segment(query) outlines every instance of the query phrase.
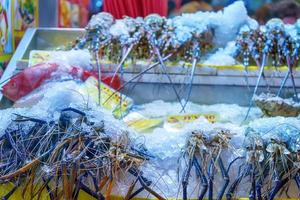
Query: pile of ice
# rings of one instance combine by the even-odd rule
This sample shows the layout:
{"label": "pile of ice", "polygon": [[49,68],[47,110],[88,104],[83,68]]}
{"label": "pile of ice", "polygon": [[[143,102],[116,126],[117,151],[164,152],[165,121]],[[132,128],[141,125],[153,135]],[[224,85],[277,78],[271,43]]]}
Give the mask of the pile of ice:
{"label": "pile of ice", "polygon": [[[235,105],[222,104],[210,105],[199,105],[192,103],[188,103],[186,110],[187,113],[215,113],[218,117],[218,122],[214,124],[209,123],[205,118],[200,118],[195,121],[190,123],[182,129],[176,132],[167,130],[163,127],[156,128],[151,134],[138,134],[130,131],[130,136],[135,143],[145,145],[149,152],[153,157],[143,168],[143,175],[153,181],[154,189],[168,198],[181,197],[180,189],[181,185],[181,179],[180,175],[183,169],[179,168],[178,160],[182,155],[186,142],[192,131],[197,130],[209,131],[215,128],[222,128],[230,130],[233,134],[229,149],[222,154],[228,159],[224,160],[226,166],[236,157],[243,155],[242,147],[245,129],[249,126],[262,133],[267,132],[279,124],[291,124],[295,125],[299,128],[300,120],[296,118],[287,118],[281,117],[260,119],[261,112],[257,108],[252,109],[250,116],[251,122],[247,125],[240,125],[248,108]],[[0,118],[1,123],[0,127],[5,128],[9,122],[10,116],[14,113],[44,119],[59,117],[60,110],[67,107],[73,107],[84,110],[97,121],[104,120],[108,131],[125,130],[130,130],[122,122],[113,118],[111,114],[101,108],[87,96],[81,92],[82,83],[71,81],[64,82],[54,82],[48,83],[41,87],[33,93],[23,99],[23,103],[27,101],[36,99],[31,108],[13,108],[4,110]],[[147,117],[159,117],[177,114],[181,109],[180,104],[160,101],[153,102],[135,107],[135,111]],[[117,192],[122,195],[126,192],[124,188],[130,184],[130,182],[120,182],[120,188]],[[215,178],[215,189],[220,188],[223,182],[221,177],[218,174]],[[192,174],[189,185],[194,186],[198,186],[198,181],[195,174]],[[235,164],[229,177],[236,177],[239,165]],[[197,197],[197,189],[195,192],[193,187],[189,187],[189,193],[193,197]],[[142,196],[148,195],[145,191]],[[244,195],[246,192],[239,190]],[[18,105],[21,107],[21,101]]]}
{"label": "pile of ice", "polygon": [[185,30],[183,28],[190,29],[182,32],[186,32],[192,30],[200,30],[200,32],[209,28],[213,29],[214,35],[214,45],[219,48],[226,46],[228,42],[235,40],[237,35],[239,31],[242,26],[247,25],[253,27],[258,26],[257,22],[249,17],[243,1],[237,1],[220,11],[216,12],[199,12],[192,14],[184,14],[180,16],[174,18],[174,23],[175,27],[181,27],[177,29]]}
{"label": "pile of ice", "polygon": [[214,30],[215,35],[214,36],[214,43],[219,47],[223,47],[229,42],[235,40],[236,37],[239,31],[242,26],[247,24],[251,26],[255,26],[255,24],[258,24],[255,20],[250,18],[247,13],[247,10],[245,6],[243,1],[236,1],[236,2],[232,4],[227,7],[225,7],[223,11],[215,12],[217,13],[213,12],[207,17],[204,13],[200,13],[197,15],[201,15],[209,20],[209,24]]}
{"label": "pile of ice", "polygon": [[[91,66],[92,61],[92,57],[90,53],[87,49],[81,50],[77,50],[71,49],[73,50],[65,51],[50,51],[32,50],[30,53],[29,66],[35,65],[36,59],[38,59],[38,62],[52,62],[57,63],[64,66],[64,67],[68,67],[72,66],[81,67],[87,70],[91,70],[92,68],[92,64]],[[32,65],[31,61],[35,61]]]}
{"label": "pile of ice", "polygon": [[267,93],[268,94],[262,93],[259,95],[255,95],[254,98],[255,101],[273,102],[279,104],[284,104],[295,107],[299,107],[300,109],[300,103],[296,102],[291,98],[284,99],[280,97],[273,94]]}
{"label": "pile of ice", "polygon": [[[158,40],[168,40],[165,44],[166,46],[170,45],[174,48],[178,48],[181,46],[187,46],[188,49],[195,40],[199,42],[197,37],[204,35],[205,37],[206,43],[212,43],[214,50],[218,49],[216,55],[213,56],[206,62],[210,64],[227,65],[235,64],[234,59],[230,55],[232,52],[232,45],[227,43],[235,40],[238,33],[241,27],[246,25],[250,27],[257,27],[258,23],[249,17],[243,1],[237,1],[220,11],[216,12],[200,12],[189,14],[183,14],[171,19],[152,18],[167,24],[154,23],[152,25],[162,32],[162,37]],[[88,27],[97,27],[106,31],[100,34],[105,38],[115,38],[114,42],[118,42],[130,44],[133,41],[138,40],[148,31],[146,19],[138,18],[135,19],[126,17],[122,19],[114,21],[112,16],[106,13],[99,13],[92,18]],[[217,57],[222,58],[217,62]]]}
{"label": "pile of ice", "polygon": [[[199,113],[203,114],[214,113],[217,117],[217,123],[213,124],[209,123],[204,117],[201,117],[195,121],[187,124],[182,129],[177,131],[169,130],[164,127],[155,128],[151,134],[143,134],[146,145],[152,153],[156,155],[159,160],[169,161],[173,159],[173,162],[168,162],[168,165],[164,164],[165,168],[167,168],[175,164],[176,160],[180,154],[181,150],[183,147],[189,134],[194,130],[203,130],[208,131],[214,128],[219,127],[225,128],[233,131],[238,137],[242,136],[244,127],[239,126],[244,119],[245,115],[248,108],[239,106],[234,104],[201,105],[189,102],[187,105],[185,114],[192,114]],[[135,111],[148,118],[157,118],[172,115],[178,115],[181,109],[180,103],[172,103],[159,100],[146,104],[142,105],[135,109]],[[250,113],[249,118],[253,120],[260,117],[262,113],[257,108],[253,108]],[[235,143],[239,145],[239,142]]]}
{"label": "pile of ice", "polygon": [[[192,102],[188,102],[184,114],[195,114],[199,113],[204,114],[216,114],[218,121],[223,122],[229,122],[235,124],[240,124],[244,120],[245,114],[249,107],[243,107],[236,104],[223,104],[205,105],[197,104]],[[140,105],[135,106],[133,111],[139,112],[143,116],[151,118],[156,118],[169,115],[178,115],[182,109],[181,105],[177,102],[166,102],[161,100],[157,100],[146,104]],[[261,111],[257,108],[252,108],[249,115],[249,119],[254,119],[258,118],[262,115]]]}
{"label": "pile of ice", "polygon": [[294,39],[296,40],[300,40],[300,19],[298,19],[295,24],[287,24],[285,25],[285,29],[290,36]]}
{"label": "pile of ice", "polygon": [[69,81],[55,82],[50,82],[45,84],[34,91],[25,97],[21,99],[15,104],[13,108],[1,110],[0,121],[0,132],[3,132],[11,121],[13,114],[17,114],[22,115],[27,117],[31,117],[41,119],[47,121],[52,120],[56,120],[59,118],[61,110],[70,107],[78,109],[83,111],[87,113],[87,115],[92,117],[97,123],[102,121],[106,124],[107,132],[114,132],[117,134],[123,130],[129,130],[126,126],[122,121],[118,120],[113,117],[112,113],[98,106],[96,102],[91,99],[83,90],[84,84],[73,80]]}
{"label": "pile of ice", "polygon": [[[296,118],[275,117],[273,118],[260,118],[261,113],[258,108],[252,108],[250,115],[250,120],[249,124],[242,125],[240,124],[243,119],[248,108],[235,105],[224,104],[208,105],[199,105],[192,103],[188,103],[186,110],[187,113],[214,113],[218,115],[219,121],[214,124],[209,123],[204,117],[188,124],[178,131],[174,132],[162,127],[155,128],[152,133],[147,133],[140,136],[151,153],[155,158],[151,160],[149,165],[145,166],[144,171],[145,176],[152,177],[156,184],[156,188],[168,197],[177,198],[181,198],[182,185],[181,180],[182,169],[179,168],[179,161],[185,148],[186,141],[194,130],[198,130],[209,131],[215,128],[222,128],[230,130],[233,135],[231,140],[229,149],[223,153],[225,166],[235,158],[244,155],[243,144],[245,137],[245,131],[249,126],[263,135],[279,125],[284,124],[296,125],[300,130],[300,120]],[[154,101],[154,102],[138,106],[134,111],[139,113],[144,116],[156,118],[168,115],[176,115],[181,109],[180,104],[161,101]],[[195,179],[196,175],[193,171],[189,181],[189,192],[190,198],[197,198],[198,189],[193,187],[199,185],[199,180]],[[233,167],[230,173],[231,181],[237,176],[238,168],[240,165],[238,161]],[[218,171],[218,174],[215,178],[215,184],[214,186],[216,190],[221,187],[223,182]],[[242,196],[248,193],[247,187],[240,187],[238,195]],[[244,179],[242,183],[244,186],[248,184],[248,180]]]}
{"label": "pile of ice", "polygon": [[236,46],[234,40],[236,39],[237,35],[242,27],[247,27],[253,29],[258,28],[258,23],[253,19],[249,17],[243,1],[236,1],[236,2],[224,8],[224,10],[217,12],[200,12],[192,14],[183,14],[172,19],[172,23],[175,28],[173,39],[174,43],[179,45],[183,44],[188,41],[192,38],[194,33],[198,33],[201,34],[209,29],[213,30],[213,41],[215,49],[216,49],[214,53],[205,58],[204,64],[211,65],[234,65],[238,63],[233,56],[236,50]]}
{"label": "pile of ice", "polygon": [[[208,65],[220,65],[220,64],[229,66],[237,64],[237,62],[235,58],[233,56],[237,48],[235,42],[229,42],[226,46],[225,48],[220,48],[213,54],[209,56],[208,57],[204,62],[203,64]],[[220,62],[221,61],[223,62]]]}
{"label": "pile of ice", "polygon": [[124,22],[123,20],[116,20],[116,23],[111,26],[110,30],[109,30],[111,35],[116,38],[117,38],[123,35],[129,37],[129,31],[128,27]]}
{"label": "pile of ice", "polygon": [[168,23],[172,25],[171,26],[175,28],[174,33],[172,36],[172,41],[174,46],[180,46],[191,40],[196,33],[196,35],[200,35],[202,34],[208,30],[208,21],[203,21],[203,19],[199,17],[195,16],[195,14],[184,14],[176,17],[171,20],[168,20]]}

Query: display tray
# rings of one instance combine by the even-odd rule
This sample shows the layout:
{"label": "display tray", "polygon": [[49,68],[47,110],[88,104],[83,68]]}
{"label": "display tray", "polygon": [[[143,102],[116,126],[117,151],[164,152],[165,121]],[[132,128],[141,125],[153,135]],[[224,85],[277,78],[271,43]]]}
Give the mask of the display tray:
{"label": "display tray", "polygon": [[[14,200],[25,199],[27,198],[25,196],[23,199],[22,190],[20,187],[10,198],[10,200]],[[0,185],[1,190],[0,191],[0,196],[1,196],[8,193],[13,187],[13,185],[9,184],[5,184],[7,185]],[[97,199],[93,197],[83,191],[82,190],[79,194],[78,199],[91,200],[95,200]],[[115,196],[115,195],[110,197],[110,200],[122,200],[125,199],[121,196]],[[50,199],[46,193],[46,190],[40,198],[40,200],[50,200]],[[131,200],[155,200],[155,198],[143,198],[136,197]],[[297,200],[300,198],[276,198],[279,200]],[[249,198],[235,198],[235,200],[249,200]],[[177,200],[179,199],[173,198],[168,198],[168,200]],[[197,200],[195,199],[188,199],[191,200]],[[206,198],[203,200],[207,200],[207,198]]]}
{"label": "display tray", "polygon": [[[254,66],[249,67],[247,74],[243,66],[211,66],[199,64],[195,72],[192,91],[190,100],[195,103],[206,104],[226,103],[244,105],[248,105],[255,85],[257,80],[258,68]],[[84,29],[49,29],[39,28],[37,29],[29,29],[26,33],[10,62],[0,81],[1,84],[5,83],[11,76],[28,67],[29,54],[31,50],[49,50],[58,48],[64,45],[70,45],[75,39],[84,34]],[[148,72],[128,85],[122,92],[129,96],[134,100],[135,104],[141,104],[160,99],[166,101],[176,101],[176,96],[168,79],[159,66]],[[168,71],[175,86],[183,97],[187,90],[191,66],[187,65],[183,67],[174,65],[174,63],[167,63],[168,67]],[[266,67],[266,79],[261,81],[258,93],[262,91],[273,91],[277,90],[283,78],[287,71],[287,68],[283,66],[275,70],[273,67]],[[127,64],[124,73],[124,81],[128,81],[146,67],[144,64]],[[113,73],[116,68],[116,64],[106,62],[102,61],[104,73],[109,74]],[[289,80],[283,92],[284,96],[288,96],[292,93],[291,84]],[[295,75],[296,85],[300,86],[300,70],[296,70]],[[0,185],[0,193],[9,191],[10,185]],[[17,192],[12,199],[20,199],[22,194]],[[83,199],[94,199],[88,195],[87,197],[85,193],[81,193]],[[1,94],[2,103],[5,102],[7,108],[9,103]],[[113,197],[110,199],[123,199],[120,197]],[[239,198],[243,200],[249,198]]]}
{"label": "display tray", "polygon": [[[243,66],[210,66],[199,64],[195,72],[195,76],[193,82],[193,90],[190,100],[196,103],[208,104],[223,103],[236,103],[240,105],[248,105],[250,97],[257,80],[258,69],[254,66],[250,66],[248,72],[245,71]],[[14,74],[27,67],[27,63],[29,56],[30,50],[53,50],[65,45],[69,45],[76,39],[84,34],[84,29],[69,29],[47,28],[35,28],[28,29],[11,60],[0,81],[0,87]],[[161,67],[158,66],[134,81],[125,88],[123,92],[131,96],[138,104],[160,99],[168,101],[172,101],[176,100],[176,96],[171,92],[164,91],[171,91],[171,85],[166,76],[162,72]],[[266,90],[268,84],[271,91],[275,88],[278,88],[287,70],[287,67],[278,67],[276,70],[272,67],[266,67],[265,75],[266,79],[260,81],[260,90]],[[190,65],[185,65],[185,67],[173,65],[175,63],[167,63],[167,65],[172,65],[172,67],[168,67],[168,71],[174,83],[178,89],[187,87],[190,73]],[[124,80],[127,81],[146,67],[140,64],[133,65],[129,64],[125,70],[124,75]],[[103,61],[104,73],[113,73],[116,65]],[[291,84],[289,80],[286,84],[286,89],[283,93],[284,97],[289,96]],[[300,71],[296,69],[295,74],[296,85],[300,85]],[[0,97],[2,99],[2,94]]]}

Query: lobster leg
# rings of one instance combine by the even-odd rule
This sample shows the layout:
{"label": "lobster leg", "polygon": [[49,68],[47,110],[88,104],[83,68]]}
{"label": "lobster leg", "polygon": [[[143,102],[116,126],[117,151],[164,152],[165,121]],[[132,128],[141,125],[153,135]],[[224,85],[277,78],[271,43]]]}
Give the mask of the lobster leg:
{"label": "lobster leg", "polygon": [[188,196],[187,194],[187,190],[188,182],[191,170],[193,164],[193,160],[191,159],[189,159],[188,165],[183,174],[182,186],[183,188],[183,200],[187,200]]}
{"label": "lobster leg", "polygon": [[131,196],[133,190],[138,180],[137,178],[134,182],[133,180],[133,182],[129,188],[127,193],[125,197],[125,200],[129,200]]}
{"label": "lobster leg", "polygon": [[88,194],[96,199],[105,200],[105,198],[101,193],[100,197],[96,192],[93,191],[83,183],[81,181],[80,184],[80,189],[87,193]]}
{"label": "lobster leg", "polygon": [[257,198],[258,200],[262,200],[262,190],[261,192],[263,185],[263,183],[261,179],[259,179],[258,183],[256,185],[256,190]]}
{"label": "lobster leg", "polygon": [[86,115],[87,114],[77,109],[70,107],[67,108],[63,109],[62,108],[61,112],[66,112],[71,111],[80,115],[82,115],[82,117],[85,117]]}
{"label": "lobster leg", "polygon": [[[267,80],[265,73],[263,71],[262,76],[263,80],[264,80],[266,85],[268,89],[269,92],[270,88],[270,87]],[[260,63],[256,58],[255,60],[256,64],[258,67],[262,65]]]}
{"label": "lobster leg", "polygon": [[300,176],[299,171],[294,178],[295,181],[299,191],[300,191]]}
{"label": "lobster leg", "polygon": [[132,194],[131,194],[129,198],[128,197],[129,200],[132,199],[144,190],[144,188],[142,187],[137,190]]}
{"label": "lobster leg", "polygon": [[232,160],[229,164],[227,170],[227,172],[228,174],[233,164],[237,161],[241,159],[244,159],[246,157],[236,157],[236,158]]}
{"label": "lobster leg", "polygon": [[282,180],[277,176],[275,180],[275,184],[272,189],[269,196],[268,196],[267,200],[273,200],[278,192],[281,190],[284,185],[288,182],[289,178],[284,178],[286,179]]}
{"label": "lobster leg", "polygon": [[179,95],[177,91],[169,74],[165,65],[162,57],[160,53],[158,48],[154,46],[153,48],[159,60],[159,61],[164,73],[165,73],[170,83],[171,84],[177,99],[180,104],[182,108],[183,112],[185,111]]}
{"label": "lobster leg", "polygon": [[[124,70],[124,67],[122,63],[120,66],[120,75],[121,77],[120,82],[121,80],[121,85],[123,85]],[[120,93],[120,101],[119,105],[120,109],[120,116],[121,114],[120,118],[122,119],[123,118],[122,107],[122,99],[123,101],[122,93]],[[129,54],[129,53],[131,50],[128,50],[126,54],[128,55],[126,56],[125,54],[126,58]],[[133,45],[132,44],[131,48],[132,50]]]}
{"label": "lobster leg", "polygon": [[245,168],[247,169],[241,174],[240,174],[230,186],[227,192],[226,197],[227,200],[232,200],[233,195],[235,192],[238,186],[244,177],[245,175],[249,173],[249,168]]}
{"label": "lobster leg", "polygon": [[[300,191],[300,175],[298,171],[297,173],[294,179],[295,179],[296,184],[298,189],[298,192]],[[300,193],[298,193],[298,196],[299,198],[300,194]]]}
{"label": "lobster leg", "polygon": [[101,180],[100,179],[99,186],[100,187],[98,187],[100,191],[103,189],[107,182],[108,182],[109,178],[110,177],[106,176]]}
{"label": "lobster leg", "polygon": [[208,171],[209,184],[208,185],[208,200],[213,200],[213,187],[214,173],[213,175],[214,171],[214,164],[213,160],[211,160]]}
{"label": "lobster leg", "polygon": [[251,175],[251,188],[249,196],[249,200],[255,200],[256,198],[256,185],[255,172],[255,168],[252,163],[251,165],[250,163],[251,172],[250,177]]}
{"label": "lobster leg", "polygon": [[13,121],[20,122],[25,121],[29,121],[41,124],[47,124],[47,121],[35,118],[24,116],[17,114],[13,114],[16,115],[18,117],[22,118],[20,119],[16,119]]}
{"label": "lobster leg", "polygon": [[90,176],[92,179],[94,186],[95,189],[97,194],[98,194],[98,200],[102,198],[100,197],[103,196],[101,192],[100,185],[97,183],[99,182],[95,175],[93,173],[89,172],[87,173],[91,175]]}
{"label": "lobster leg", "polygon": [[[142,77],[141,76],[137,79],[139,80],[135,80],[137,81],[133,84],[132,83],[132,87],[131,85],[129,89],[128,87],[128,91],[132,91],[133,92],[136,87],[137,86],[139,82]],[[147,65],[145,66],[150,66],[152,62],[155,57],[156,56],[152,56],[148,59],[147,60]]]}
{"label": "lobster leg", "polygon": [[204,197],[206,193],[208,188],[208,184],[207,179],[202,169],[202,168],[199,163],[197,159],[195,157],[194,160],[194,165],[200,176],[201,181],[202,185],[202,190],[201,188],[200,193],[198,199],[198,200],[202,200]]}
{"label": "lobster leg", "polygon": [[[262,200],[263,199],[262,196],[263,179],[263,177],[259,174],[258,182],[257,182],[256,186],[256,190],[257,198],[258,200]],[[266,168],[264,174],[265,172],[266,174],[267,170]]]}
{"label": "lobster leg", "polygon": [[[248,91],[250,91],[249,82],[248,76],[249,76],[248,68],[249,67],[245,66],[245,74],[244,78],[245,76],[245,80],[247,87]],[[258,64],[258,66],[259,66],[259,65]]]}
{"label": "lobster leg", "polygon": [[235,192],[243,177],[243,175],[242,175],[238,177],[230,186],[226,194],[226,199],[228,200],[232,200],[233,195]]}
{"label": "lobster leg", "polygon": [[67,107],[69,108],[66,108],[62,110],[61,109],[61,114],[59,118],[59,126],[62,130],[66,130],[65,129],[69,128],[72,123],[71,121],[71,117],[68,113],[72,112],[81,116],[82,117],[82,121],[86,121],[86,114],[83,112],[77,109],[71,107]]}
{"label": "lobster leg", "polygon": [[101,65],[99,59],[100,61],[99,56],[98,49],[94,51],[94,55],[96,60],[96,64],[98,72],[98,78],[97,76],[98,80],[98,98],[99,106],[101,106],[101,79],[102,75],[101,70]]}
{"label": "lobster leg", "polygon": [[17,156],[22,160],[23,160],[25,159],[23,154],[21,153],[16,144],[10,132],[6,130],[4,135],[12,148],[15,150]]}
{"label": "lobster leg", "polygon": [[222,175],[222,176],[224,180],[224,184],[220,191],[218,195],[217,200],[221,200],[229,183],[229,177],[226,169],[225,168],[221,157],[219,157],[218,160],[218,164],[220,168]]}
{"label": "lobster leg", "polygon": [[131,44],[128,48],[124,48],[122,51],[122,58],[120,62],[117,67],[116,71],[115,71],[111,80],[111,84],[112,84],[116,76],[116,75],[120,69],[122,70],[124,62],[125,62],[132,49],[134,45],[135,44]]}
{"label": "lobster leg", "polygon": [[278,91],[277,96],[280,96],[281,94],[281,92],[283,88],[285,85],[290,73],[290,71],[289,69],[285,76],[282,82]]}
{"label": "lobster leg", "polygon": [[[145,189],[147,191],[152,195],[156,197],[157,199],[161,200],[165,200],[165,198],[161,197],[159,194],[152,190],[149,186],[150,186],[152,182],[148,180],[144,177],[141,174],[137,169],[131,168],[130,170],[129,168],[129,173],[130,173],[135,176],[136,176],[138,180],[142,187],[138,191],[140,192]],[[139,193],[135,192],[134,195],[133,193],[129,199],[131,199]]]}
{"label": "lobster leg", "polygon": [[142,178],[140,175],[138,178],[140,183],[145,189],[147,191],[158,199],[161,200],[165,200],[165,198],[161,197],[159,194],[154,191],[144,182],[145,180],[145,178]]}
{"label": "lobster leg", "polygon": [[[152,182],[148,180],[139,174],[139,172],[135,169],[131,168],[130,170],[129,168],[129,173],[130,173],[136,177],[137,177],[137,181],[143,180],[143,184],[140,184],[143,186],[137,190],[131,195],[130,195],[129,199],[131,199],[138,195],[140,193],[147,188],[143,187],[145,186],[149,187],[152,183]],[[141,177],[141,179],[138,178]]]}
{"label": "lobster leg", "polygon": [[197,62],[197,61],[196,57],[195,59],[193,59],[192,69],[190,79],[188,93],[187,99],[186,99],[181,111],[182,112],[184,112],[186,106],[190,98],[192,90],[193,82],[195,71],[196,66]]}
{"label": "lobster leg", "polygon": [[[55,199],[54,196],[53,192],[50,187],[49,184],[50,180],[51,182],[52,177],[50,178],[47,180],[46,180],[43,178],[42,178],[46,189],[48,193],[48,195],[50,199],[50,200],[54,200]],[[40,193],[38,197],[38,199],[40,199],[40,195],[43,193]]]}
{"label": "lobster leg", "polygon": [[18,184],[16,185],[15,185],[11,191],[7,193],[3,198],[2,196],[2,200],[8,200],[13,194],[15,192],[19,186]]}
{"label": "lobster leg", "polygon": [[[130,195],[129,199],[132,199],[133,198],[143,191],[145,189],[143,186],[137,190],[132,194]],[[135,181],[139,181],[138,176],[140,176],[138,171],[135,169],[131,168],[130,170],[129,168],[129,174],[130,172],[133,176],[137,177],[137,180]],[[148,186],[150,186],[152,183],[153,182],[149,181],[148,180],[142,177],[142,179],[144,179],[144,183]]]}
{"label": "lobster leg", "polygon": [[[103,105],[105,105],[114,95],[115,97],[115,94],[123,89],[129,84],[133,81],[140,77],[145,73],[149,71],[154,68],[160,64],[160,62],[157,62],[153,64],[148,67],[133,77],[125,83],[117,90],[110,95],[104,102]],[[169,54],[163,58],[162,57],[162,61],[166,61],[167,60],[171,57],[172,57],[173,54]]]}
{"label": "lobster leg", "polygon": [[285,76],[283,81],[282,82],[280,86],[280,88],[277,94],[277,96],[280,96],[282,90],[285,85],[287,80],[290,75],[291,77],[291,79],[293,87],[295,97],[298,103],[299,100],[297,94],[295,81],[294,77],[293,72],[291,61],[289,56],[286,56],[286,59],[288,67],[288,71]]}
{"label": "lobster leg", "polygon": [[78,181],[75,185],[74,191],[73,192],[72,197],[74,200],[78,200],[78,198],[80,190],[80,181]]}
{"label": "lobster leg", "polygon": [[245,118],[244,121],[246,121],[248,117],[250,112],[253,105],[253,99],[257,92],[260,81],[263,73],[264,73],[264,69],[267,58],[267,56],[265,53],[263,56],[262,65],[261,63],[259,74],[255,87],[252,97],[250,100],[250,102],[248,110]]}
{"label": "lobster leg", "polygon": [[292,69],[291,61],[289,56],[286,57],[288,67],[289,73],[290,74],[293,87],[295,98],[298,103],[299,101],[296,88],[295,80],[294,75]]}

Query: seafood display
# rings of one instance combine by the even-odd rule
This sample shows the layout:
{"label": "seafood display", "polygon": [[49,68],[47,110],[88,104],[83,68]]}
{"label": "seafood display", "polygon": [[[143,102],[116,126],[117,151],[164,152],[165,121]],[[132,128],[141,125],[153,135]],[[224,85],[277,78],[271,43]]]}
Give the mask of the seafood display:
{"label": "seafood display", "polygon": [[207,191],[208,193],[208,198],[213,200],[213,184],[214,178],[216,171],[217,166],[224,180],[224,185],[221,187],[217,197],[217,199],[222,199],[228,185],[229,181],[228,171],[225,167],[221,156],[222,150],[228,148],[230,138],[231,138],[229,130],[214,130],[209,133],[197,132],[193,132],[190,139],[188,141],[186,147],[187,151],[183,154],[186,154],[188,159],[186,168],[184,171],[182,179],[183,195],[183,199],[188,199],[187,190],[188,180],[193,166],[195,167],[196,173],[199,177],[201,182],[201,187],[200,193],[198,199],[203,199]]}
{"label": "seafood display", "polygon": [[[148,191],[159,199],[163,199],[161,196],[150,189],[151,181],[144,177],[140,167],[148,160],[147,153],[144,149],[135,149],[126,132],[119,133],[109,132],[105,131],[105,125],[103,121],[93,120],[83,111],[72,108],[66,108],[61,111],[58,121],[46,121],[39,119],[18,115],[15,116],[9,125],[1,135],[1,175],[0,179],[2,183],[8,182],[14,182],[15,186],[9,193],[2,198],[8,199],[21,184],[21,180],[25,182],[24,193],[28,193],[32,195],[25,197],[31,199],[40,197],[44,189],[48,190],[50,199],[77,199],[80,189],[97,199],[109,199],[116,180],[120,173],[127,173],[136,178],[130,188],[126,196],[130,199],[137,195],[143,190]],[[42,182],[40,188],[35,187],[31,184],[36,184]],[[137,191],[134,191],[138,182],[141,185]],[[93,184],[89,185],[91,179]]]}
{"label": "seafood display", "polygon": [[[293,69],[297,66],[299,58],[299,39],[300,35],[299,29],[295,34],[291,34],[285,27],[283,22],[279,19],[272,19],[263,27],[258,27],[255,29],[248,27],[242,27],[240,35],[237,40],[237,49],[236,56],[242,56],[243,63],[247,68],[251,56],[255,62],[260,69],[258,77],[249,108],[249,111],[252,105],[253,99],[256,95],[261,78],[262,76],[265,80],[264,68],[268,63],[270,57],[271,62],[274,67],[277,67],[285,64],[288,68],[286,75],[282,81],[281,85],[278,91],[277,96],[279,97],[283,88],[284,87],[289,76],[290,76],[292,82],[294,97],[298,103],[298,96],[295,82],[294,78]],[[294,27],[295,30],[299,26],[300,20],[298,20]]]}
{"label": "seafood display", "polygon": [[296,117],[298,116],[300,112],[300,108],[298,103],[294,102],[293,100],[283,99],[275,95],[262,93],[261,95],[257,96],[254,97],[254,101],[255,103],[262,111],[266,116],[279,116],[292,117]]}
{"label": "seafood display", "polygon": [[[288,195],[288,190],[285,186],[294,181],[298,184],[298,176],[299,168],[293,165],[297,160],[292,154],[294,147],[289,145],[296,142],[292,142],[291,135],[295,136],[299,134],[299,129],[287,124],[277,126],[273,127],[273,135],[263,135],[250,127],[246,128],[244,143],[242,148],[243,156],[238,156],[231,161],[228,166],[224,166],[222,149],[227,149],[231,138],[228,131],[220,130],[215,136],[206,135],[200,131],[194,131],[191,136],[187,144],[187,167],[184,172],[182,180],[183,192],[183,199],[188,199],[186,189],[191,171],[192,167],[195,167],[195,173],[199,181],[199,187],[201,187],[199,194],[198,199],[203,199],[207,191],[208,199],[222,199],[224,195],[228,199],[234,199],[238,189],[243,179],[247,179],[250,183],[248,191],[249,199],[274,199],[277,194],[286,190]],[[214,176],[217,172],[221,173],[223,180],[218,192],[213,193]],[[238,172],[237,177],[232,179],[229,174],[232,167],[237,168]],[[243,160],[239,167],[234,166],[238,160]],[[213,138],[208,140],[207,136]],[[213,149],[210,148],[213,143]]]}
{"label": "seafood display", "polygon": [[[62,64],[53,62],[49,62],[47,63],[41,63],[25,69],[11,77],[5,84],[2,88],[2,94],[7,98],[12,101],[16,101],[25,96],[29,94],[42,85],[48,81],[53,80],[63,80],[66,76],[76,80],[85,81],[90,77],[98,78],[98,74],[93,70],[84,69],[83,67],[75,66],[70,66],[66,64]],[[103,76],[100,80],[115,89],[118,89],[120,86],[120,81],[119,77]]]}
{"label": "seafood display", "polygon": [[[254,200],[272,200],[276,198],[300,198],[300,110],[296,72],[299,64],[300,19],[294,25],[286,25],[279,19],[271,19],[265,26],[248,17],[243,2],[239,1],[219,12],[200,12],[193,14],[185,14],[168,19],[155,14],[142,18],[125,17],[116,21],[111,14],[102,12],[93,16],[87,26],[83,36],[74,41],[71,51],[54,51],[49,60],[40,57],[36,50],[34,63],[1,83],[1,93],[14,104],[10,108],[1,110],[0,121],[0,187],[7,188],[0,191],[1,199],[88,199],[175,199],[225,199],[229,200],[244,197]],[[205,79],[207,74],[197,75],[198,66],[217,60],[222,64],[227,63],[222,58],[241,65],[251,98],[247,108],[233,102],[229,104],[219,103],[208,105],[191,102],[195,78]],[[157,100],[150,102],[137,102],[130,93],[145,73],[151,73],[152,77],[162,74],[170,91],[164,91],[167,95],[174,94],[172,101]],[[174,80],[175,75],[168,70],[174,65],[183,67],[186,79],[182,82]],[[144,65],[130,75],[125,72],[138,62]],[[273,76],[279,83],[280,87],[272,87]],[[199,97],[207,94],[199,90]],[[262,78],[266,85],[260,88]],[[228,20],[239,17],[234,23]],[[215,70],[216,78],[220,71]]]}
{"label": "seafood display", "polygon": [[[122,78],[123,70],[123,65],[128,58],[134,61],[142,59],[150,63],[154,60],[158,61],[155,64],[151,65],[139,74],[123,85],[129,83],[156,66],[161,66],[163,72],[167,77],[169,82],[172,86],[177,99],[182,105],[182,112],[184,112],[186,104],[190,98],[195,70],[197,64],[203,57],[203,56],[212,52],[219,47],[214,41],[216,37],[215,33],[219,27],[215,26],[212,19],[216,19],[213,13],[204,14],[200,12],[195,14],[186,14],[170,19],[163,18],[155,14],[147,16],[145,19],[139,18],[135,19],[127,17],[122,20],[118,20],[114,22],[113,17],[107,13],[101,13],[94,16],[90,23],[94,25],[98,30],[98,34],[92,34],[96,31],[88,25],[86,35],[74,46],[77,48],[83,48],[87,46],[98,52],[96,57],[97,64],[99,53],[103,59],[108,59],[114,62],[119,63],[114,74],[120,73]],[[286,27],[280,19],[272,19],[264,26],[260,26],[254,21],[248,20],[244,26],[240,25],[238,34],[235,42],[236,46],[231,56],[241,60],[245,68],[246,73],[248,73],[248,67],[252,62],[259,67],[259,73],[245,120],[246,120],[253,103],[253,99],[257,92],[262,76],[269,88],[265,73],[265,68],[269,63],[276,68],[279,66],[286,65],[288,70],[277,93],[279,97],[289,77],[291,78],[295,100],[298,101],[296,85],[293,70],[298,65],[299,57],[299,39],[300,35],[299,26],[299,20],[292,27]],[[189,85],[186,98],[179,95],[167,70],[165,62],[169,60],[174,62],[183,61],[187,63],[192,63]],[[101,25],[95,26],[100,21]],[[102,43],[102,39],[107,42]],[[117,31],[120,29],[124,31]]]}

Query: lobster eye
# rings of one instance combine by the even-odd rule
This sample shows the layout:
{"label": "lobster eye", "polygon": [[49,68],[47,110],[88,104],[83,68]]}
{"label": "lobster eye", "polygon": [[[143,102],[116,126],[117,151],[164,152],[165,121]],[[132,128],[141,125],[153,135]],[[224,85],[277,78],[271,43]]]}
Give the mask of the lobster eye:
{"label": "lobster eye", "polygon": [[251,149],[252,151],[252,147],[250,146],[246,146],[246,150],[250,151]]}

